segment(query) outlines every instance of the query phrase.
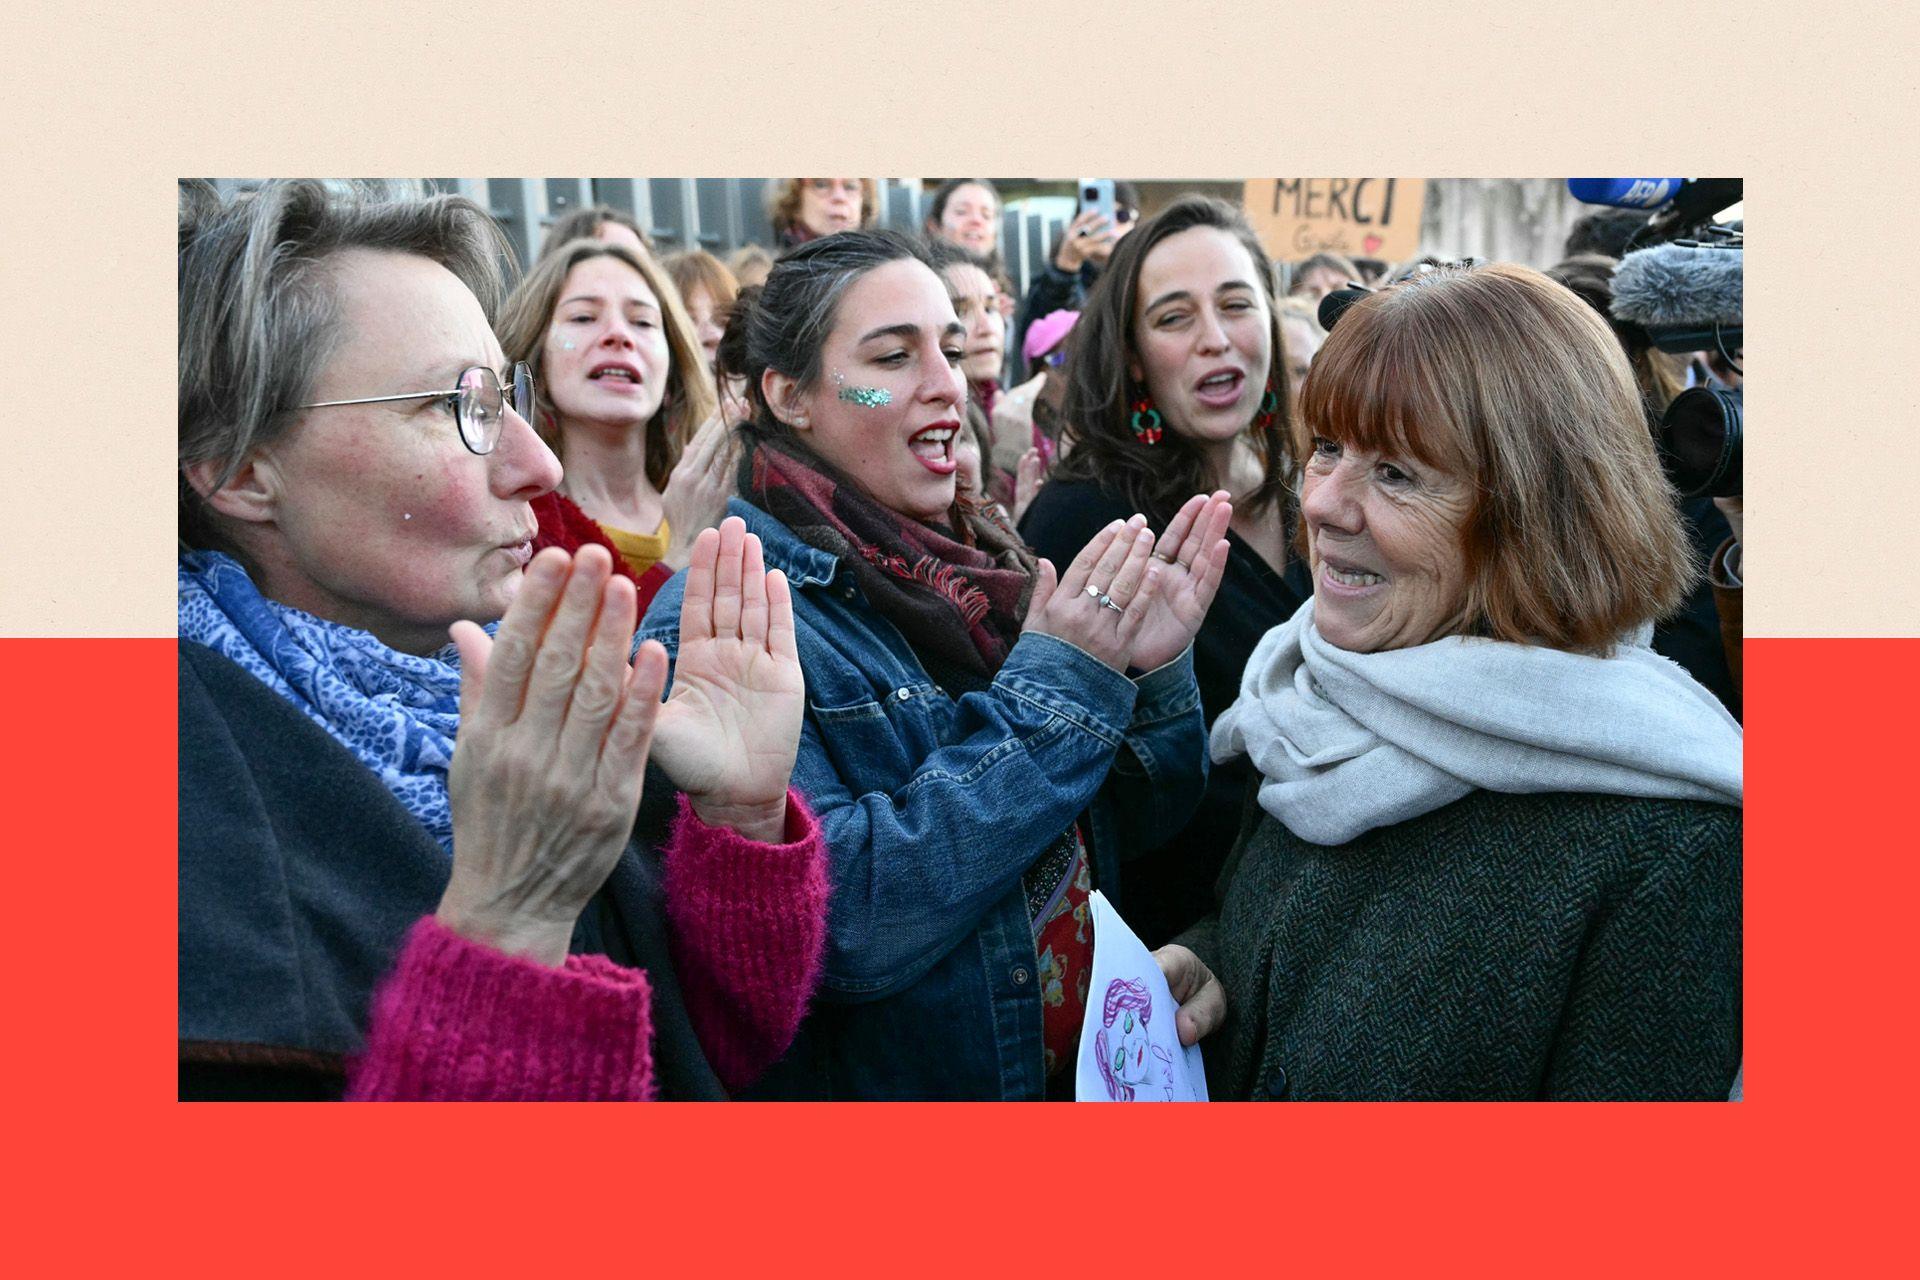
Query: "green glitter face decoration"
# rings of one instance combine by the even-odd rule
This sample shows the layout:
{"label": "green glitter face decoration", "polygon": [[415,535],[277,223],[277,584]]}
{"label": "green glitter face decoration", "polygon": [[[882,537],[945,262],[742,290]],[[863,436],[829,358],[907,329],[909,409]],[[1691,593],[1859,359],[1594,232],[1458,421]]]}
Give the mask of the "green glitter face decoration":
{"label": "green glitter face decoration", "polygon": [[893,399],[891,391],[881,388],[850,386],[842,386],[838,392],[838,398],[842,401],[869,408],[877,408],[889,405]]}

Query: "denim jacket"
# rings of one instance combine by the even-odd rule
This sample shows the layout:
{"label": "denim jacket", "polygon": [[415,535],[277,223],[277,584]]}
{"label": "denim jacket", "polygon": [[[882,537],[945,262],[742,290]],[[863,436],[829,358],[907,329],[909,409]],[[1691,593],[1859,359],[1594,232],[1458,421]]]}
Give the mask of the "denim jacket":
{"label": "denim jacket", "polygon": [[[753,505],[735,497],[728,509],[761,538],[767,565],[789,576],[807,703],[792,784],[812,805],[828,847],[832,890],[823,982],[794,1046],[749,1095],[788,1098],[1019,1100],[1043,1097],[1042,987],[1021,875],[1083,811],[1090,816],[1094,883],[1115,900],[1118,855],[1152,849],[1186,822],[1204,789],[1207,767],[1203,718],[1189,651],[1157,670],[1130,680],[1064,640],[1035,633],[1022,634],[988,689],[954,698],[932,681],[896,628],[869,607],[849,568]],[[648,610],[637,639],[657,639],[676,655],[684,571],[663,587]]]}

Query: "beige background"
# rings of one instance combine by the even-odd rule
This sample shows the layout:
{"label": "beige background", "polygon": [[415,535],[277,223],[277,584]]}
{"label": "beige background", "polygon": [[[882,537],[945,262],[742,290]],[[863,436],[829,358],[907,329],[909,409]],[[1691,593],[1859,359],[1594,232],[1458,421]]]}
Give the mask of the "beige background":
{"label": "beige background", "polygon": [[664,15],[655,5],[559,10],[491,3],[132,6],[17,2],[0,106],[8,186],[0,205],[8,474],[21,482],[0,584],[0,636],[155,636],[172,634],[173,441],[164,416],[174,388],[173,180],[181,175],[622,174],[727,176],[800,171],[1022,173],[1231,178],[1277,173],[1377,172],[1448,176],[1685,172],[1744,175],[1759,247],[1749,321],[1759,434],[1751,449],[1750,635],[1920,635],[1920,592],[1912,566],[1920,521],[1909,247],[1920,174],[1909,161],[1917,121],[1911,10],[1890,5],[1822,7],[1814,27],[1785,4],[1519,3],[1462,8],[1390,3],[1035,4],[952,7],[703,1],[693,13]]}

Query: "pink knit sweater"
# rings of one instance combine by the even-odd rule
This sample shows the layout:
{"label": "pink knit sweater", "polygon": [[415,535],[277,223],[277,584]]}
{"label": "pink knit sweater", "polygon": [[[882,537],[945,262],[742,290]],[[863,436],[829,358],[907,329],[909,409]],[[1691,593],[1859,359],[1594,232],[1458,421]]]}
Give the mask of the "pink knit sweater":
{"label": "pink knit sweater", "polygon": [[[559,969],[499,952],[447,930],[429,915],[413,926],[393,971],[376,994],[364,1052],[350,1070],[347,1097],[357,1100],[644,1100],[652,1098],[650,987],[646,975],[597,956],[571,955]],[[789,791],[786,844],[765,846],[700,822],[685,797],[664,852],[664,887],[673,953],[690,1019],[722,1083],[732,1090],[750,1081],[784,1051],[797,1029],[819,974],[827,897],[824,847],[817,824],[796,793]]]}

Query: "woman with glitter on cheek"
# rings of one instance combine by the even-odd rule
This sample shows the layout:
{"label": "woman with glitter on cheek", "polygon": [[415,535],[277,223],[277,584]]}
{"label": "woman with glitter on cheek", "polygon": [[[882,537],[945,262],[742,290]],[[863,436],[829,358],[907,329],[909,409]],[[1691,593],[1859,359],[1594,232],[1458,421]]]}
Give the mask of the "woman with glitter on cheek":
{"label": "woman with glitter on cheek", "polygon": [[[1184,822],[1204,782],[1199,719],[1189,648],[1219,582],[1231,510],[1223,494],[1195,494],[1157,539],[1142,517],[1111,522],[1061,572],[1031,554],[997,512],[958,490],[956,449],[966,409],[966,328],[920,246],[891,232],[846,232],[807,243],[781,259],[737,323],[751,408],[735,513],[792,581],[808,705],[795,779],[818,811],[832,856],[833,899],[822,1000],[831,1003],[755,1092],[774,1098],[1037,1099],[1069,1090],[1082,1002],[1045,999],[1041,955],[1064,991],[1082,990],[1092,950],[1075,923],[1094,883],[1110,887],[1123,849]],[[657,596],[640,633],[676,652],[681,576]]]}

